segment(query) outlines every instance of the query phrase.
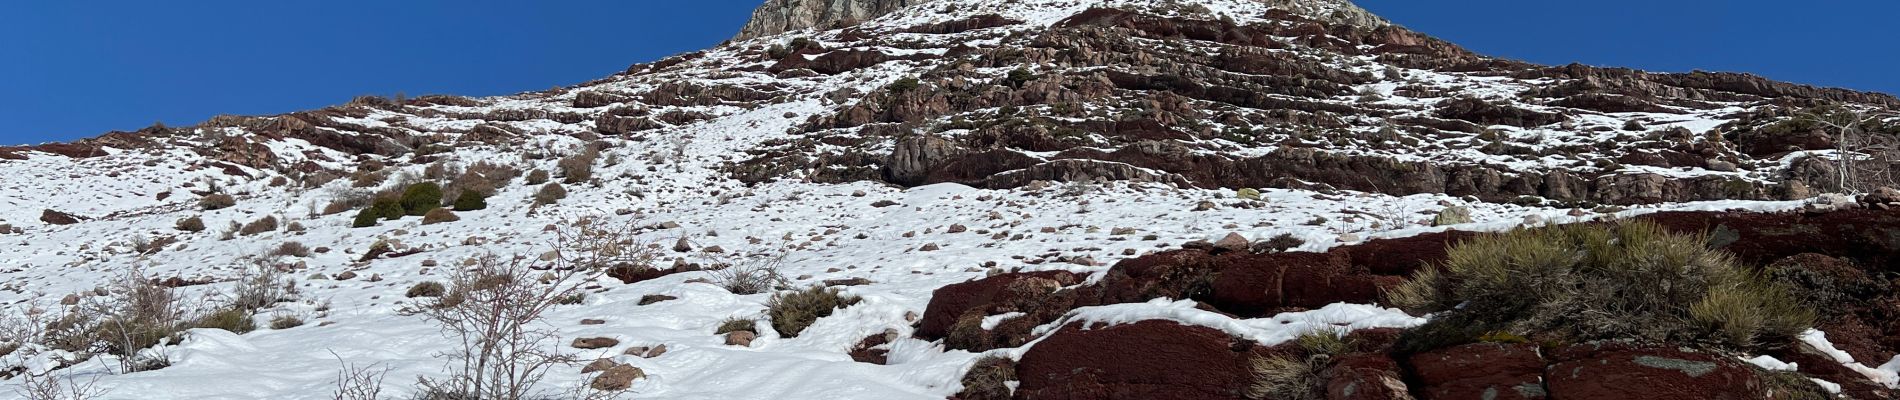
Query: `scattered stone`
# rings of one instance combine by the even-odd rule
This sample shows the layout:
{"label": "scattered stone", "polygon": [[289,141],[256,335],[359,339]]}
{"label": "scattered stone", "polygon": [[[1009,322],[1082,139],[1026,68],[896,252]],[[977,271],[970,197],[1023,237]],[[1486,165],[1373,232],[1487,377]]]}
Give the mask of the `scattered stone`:
{"label": "scattered stone", "polygon": [[823,283],[827,286],[858,286],[871,284],[873,282],[863,277],[851,277],[853,278],[824,280]]}
{"label": "scattered stone", "polygon": [[1732,172],[1737,171],[1738,167],[1735,163],[1717,159],[1712,159],[1707,161],[1707,169],[1714,171],[1725,172]]}
{"label": "scattered stone", "polygon": [[933,251],[940,250],[940,246],[934,243],[927,243],[920,247],[918,251]]}
{"label": "scattered stone", "polygon": [[572,347],[583,349],[596,349],[612,347],[619,344],[619,340],[613,338],[603,337],[595,337],[593,338],[577,338],[572,343]]}
{"label": "scattered stone", "polygon": [[900,204],[896,202],[889,200],[880,200],[875,202],[870,205],[876,208],[880,208],[898,205]]}
{"label": "scattered stone", "polygon": [[1230,233],[1212,244],[1215,249],[1226,251],[1247,251],[1249,247],[1250,241],[1244,236],[1238,233]]}
{"label": "scattered stone", "polygon": [[688,252],[692,250],[690,243],[687,238],[681,236],[671,250],[678,252]]}
{"label": "scattered stone", "polygon": [[582,325],[600,325],[605,323],[606,321],[599,319],[583,319],[578,322]]}
{"label": "scattered stone", "polygon": [[1359,234],[1355,233],[1346,233],[1339,236],[1338,240],[1343,243],[1352,243],[1359,242],[1362,238]]}
{"label": "scattered stone", "polygon": [[76,294],[68,294],[61,299],[59,303],[62,305],[76,305],[82,298]]}
{"label": "scattered stone", "polygon": [[334,280],[349,280],[358,277],[356,273],[352,271],[346,271],[335,276]]}
{"label": "scattered stone", "polygon": [[628,365],[617,365],[596,376],[591,383],[591,387],[597,390],[616,391],[628,389],[634,380],[646,378],[646,374],[639,368]]}
{"label": "scattered stone", "polygon": [[620,364],[606,358],[601,358],[593,361],[586,365],[581,369],[581,373],[585,374],[590,373],[608,370]]}
{"label": "scattered stone", "polygon": [[756,333],[748,331],[735,331],[731,332],[728,332],[725,337],[725,344],[734,346],[749,347],[751,342],[758,337]]}
{"label": "scattered stone", "polygon": [[959,224],[952,224],[946,229],[946,233],[961,233],[967,231],[967,227],[963,225]]}
{"label": "scattered stone", "polygon": [[81,219],[73,215],[50,209],[43,209],[40,221],[48,224],[59,225],[69,225],[79,223]]}
{"label": "scattered stone", "polygon": [[1206,211],[1214,209],[1217,205],[1211,201],[1201,201],[1195,206],[1194,211]]}
{"label": "scattered stone", "polygon": [[725,251],[721,246],[716,245],[712,246],[709,246],[701,250],[706,253],[724,253]]}
{"label": "scattered stone", "polygon": [[1136,233],[1136,229],[1131,227],[1123,227],[1119,228],[1112,228],[1110,234],[1115,236],[1130,235]]}
{"label": "scattered stone", "polygon": [[680,228],[681,225],[676,222],[672,221],[666,221],[659,224],[660,229],[675,229]]}
{"label": "scattered stone", "polygon": [[676,300],[678,297],[667,295],[652,294],[643,296],[642,296],[637,305],[648,305],[665,301]]}
{"label": "scattered stone", "polygon": [[868,194],[862,190],[856,190],[852,192],[851,196],[854,197],[864,197]]}
{"label": "scattered stone", "polygon": [[1247,200],[1261,200],[1261,193],[1259,190],[1251,188],[1242,188],[1237,191],[1237,198]]}

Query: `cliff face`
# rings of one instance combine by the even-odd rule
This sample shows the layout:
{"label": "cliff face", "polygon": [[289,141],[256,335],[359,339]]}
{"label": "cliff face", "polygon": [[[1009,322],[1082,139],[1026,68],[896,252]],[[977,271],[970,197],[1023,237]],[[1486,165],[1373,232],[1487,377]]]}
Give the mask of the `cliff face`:
{"label": "cliff face", "polygon": [[849,24],[870,19],[913,5],[929,2],[934,0],[768,0],[754,12],[752,18],[735,39],[742,40],[808,28],[827,28],[839,24]]}

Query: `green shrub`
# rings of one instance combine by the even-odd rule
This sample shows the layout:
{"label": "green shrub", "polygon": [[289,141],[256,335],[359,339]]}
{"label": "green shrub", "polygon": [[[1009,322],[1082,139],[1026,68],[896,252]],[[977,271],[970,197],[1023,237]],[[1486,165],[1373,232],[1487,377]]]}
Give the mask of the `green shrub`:
{"label": "green shrub", "polygon": [[775,294],[767,303],[768,313],[774,328],[784,337],[795,337],[818,319],[831,315],[835,310],[858,303],[858,298],[841,295],[839,290],[820,287],[813,287],[808,290]]}
{"label": "green shrub", "polygon": [[449,222],[459,221],[459,217],[446,208],[438,207],[431,210],[424,215],[421,222],[425,225]]}
{"label": "green shrub", "polygon": [[897,94],[903,94],[918,89],[921,85],[919,79],[906,77],[898,80],[888,85],[886,89],[892,93]]}
{"label": "green shrub", "polygon": [[358,212],[359,213],[352,219],[352,227],[358,228],[375,226],[381,218],[379,214],[375,212],[372,208],[366,208]]}
{"label": "green shrub", "polygon": [[242,334],[255,330],[256,324],[250,310],[237,307],[232,307],[215,311],[200,318],[191,325],[195,328],[204,328],[221,329],[235,333]]}
{"label": "green shrub", "polygon": [[1390,303],[1415,312],[1441,312],[1428,323],[1408,333],[1402,344],[1405,350],[1418,351],[1471,341],[1488,332],[1504,332],[1540,342],[1570,343],[1612,339],[1630,339],[1644,342],[1690,344],[1733,350],[1759,350],[1762,346],[1787,343],[1812,323],[1813,318],[1784,287],[1736,265],[1729,254],[1708,248],[1705,236],[1668,233],[1649,222],[1627,222],[1612,224],[1579,224],[1527,229],[1480,236],[1450,247],[1446,264],[1424,270],[1385,295]]}
{"label": "green shrub", "polygon": [[400,199],[391,197],[382,197],[373,201],[368,209],[372,214],[379,218],[387,220],[398,220],[407,214],[406,210],[402,205]]}
{"label": "green shrub", "polygon": [[422,216],[441,205],[442,199],[442,191],[439,185],[429,182],[423,182],[407,186],[399,202],[406,216]]}
{"label": "green shrub", "polygon": [[218,193],[205,196],[199,200],[199,204],[203,210],[216,210],[233,207],[236,203],[236,199],[233,196],[226,194]]}
{"label": "green shrub", "polygon": [[1238,190],[1236,194],[1238,199],[1255,200],[1261,200],[1261,193],[1258,189],[1248,188],[1243,188]]}
{"label": "green shrub", "polygon": [[730,332],[743,331],[757,333],[756,322],[751,319],[733,317],[722,321],[721,325],[716,329],[715,334],[719,335],[723,335]]}
{"label": "green shrub", "polygon": [[487,205],[484,196],[479,192],[471,190],[463,190],[456,198],[453,205],[455,211],[469,211],[486,209]]}
{"label": "green shrub", "polygon": [[194,216],[178,220],[175,224],[175,229],[188,232],[201,232],[207,228],[200,217]]}
{"label": "green shrub", "polygon": [[446,291],[446,287],[442,283],[431,281],[426,281],[415,284],[406,291],[405,296],[409,298],[426,297],[441,297]]}
{"label": "green shrub", "polygon": [[533,198],[536,205],[556,204],[559,200],[566,198],[568,192],[558,183],[547,183],[536,192]]}

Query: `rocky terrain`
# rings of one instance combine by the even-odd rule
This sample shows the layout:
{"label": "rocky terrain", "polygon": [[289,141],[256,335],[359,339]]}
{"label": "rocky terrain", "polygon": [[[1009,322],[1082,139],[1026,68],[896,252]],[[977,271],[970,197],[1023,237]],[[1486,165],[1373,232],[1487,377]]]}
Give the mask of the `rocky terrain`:
{"label": "rocky terrain", "polygon": [[[1807,398],[1799,395],[1892,398],[1900,382],[1900,297],[1893,292],[1900,194],[1890,189],[1900,101],[1891,95],[1798,85],[1737,73],[1657,73],[1588,65],[1544,66],[1481,55],[1389,22],[1343,0],[768,0],[733,41],[573,86],[501,97],[360,98],[342,106],[271,116],[222,116],[191,126],[156,126],[65,143],[0,148],[0,354],[0,376],[19,387],[51,377],[91,383],[103,398],[331,398],[341,371],[382,370],[383,398],[409,398],[428,391],[418,380],[450,377],[455,343],[416,307],[481,259],[516,260],[565,294],[547,309],[538,348],[577,359],[550,367],[537,389],[550,394],[580,387],[631,398],[1099,399],[1257,398],[1258,360],[1305,354],[1312,332],[1333,333],[1355,345],[1308,364],[1325,398]],[[1699,235],[1746,267],[1813,272],[1810,286],[1838,289],[1803,336],[1745,351],[1657,341],[1540,342],[1489,335],[1424,350],[1403,339],[1434,315],[1404,311],[1385,296],[1424,269],[1447,263],[1447,249],[1496,230],[1614,220],[1650,221],[1672,232]],[[126,282],[149,282],[182,300],[181,313],[247,317],[256,330],[200,322],[145,347],[70,341],[86,315],[125,302]],[[646,257],[567,279],[578,238],[596,237],[601,226],[615,227],[608,248]],[[811,286],[850,298],[794,325],[781,306]],[[256,305],[240,300],[260,275],[288,292]],[[734,270],[770,276],[757,290],[736,289]],[[135,360],[157,360],[163,368],[127,368]]]}

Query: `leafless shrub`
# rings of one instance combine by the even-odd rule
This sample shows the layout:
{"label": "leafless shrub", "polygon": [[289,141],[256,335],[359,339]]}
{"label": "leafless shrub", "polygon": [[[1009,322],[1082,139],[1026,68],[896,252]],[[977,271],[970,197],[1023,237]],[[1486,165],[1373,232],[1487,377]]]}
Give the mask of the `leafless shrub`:
{"label": "leafless shrub", "polygon": [[25,373],[20,375],[20,379],[15,388],[15,393],[27,400],[89,400],[102,398],[107,392],[104,388],[96,387],[97,380],[96,376],[83,381],[72,375],[61,377],[58,370],[39,373]]}
{"label": "leafless shrub", "polygon": [[294,285],[274,266],[259,262],[252,267],[242,269],[230,293],[232,307],[249,310],[257,310],[267,308],[281,302],[295,301],[297,296],[293,291]]}
{"label": "leafless shrub", "polygon": [[438,298],[420,298],[403,308],[406,314],[419,315],[437,324],[443,334],[457,343],[456,349],[440,355],[450,360],[446,379],[420,378],[420,386],[433,398],[516,400],[538,395],[536,385],[552,367],[578,362],[573,355],[561,352],[556,332],[545,327],[545,312],[582,291],[584,283],[600,278],[613,260],[648,259],[646,246],[630,246],[622,229],[606,229],[584,220],[568,224],[575,227],[561,232],[554,247],[555,254],[545,272],[536,272],[528,258],[520,256],[505,259],[492,255],[476,258],[471,266],[450,269],[448,293]]}
{"label": "leafless shrub", "polygon": [[162,351],[142,351],[169,340],[183,328],[184,307],[171,288],[159,285],[144,275],[143,271],[133,267],[109,292],[109,296],[89,297],[76,312],[70,313],[55,323],[59,337],[53,339],[67,350],[82,353],[108,353],[118,355],[117,360],[120,371],[133,372],[162,368],[169,365],[169,359]]}
{"label": "leafless shrub", "polygon": [[599,154],[597,149],[593,146],[587,146],[583,151],[560,160],[556,163],[563,175],[563,182],[570,184],[577,184],[586,182],[592,178],[594,165]]}
{"label": "leafless shrub", "polygon": [[734,294],[755,294],[777,289],[785,286],[787,280],[780,270],[784,255],[765,258],[742,258],[712,272],[712,282]]}
{"label": "leafless shrub", "polygon": [[311,250],[300,242],[295,241],[283,242],[269,254],[276,256],[308,257]]}
{"label": "leafless shrub", "polygon": [[341,356],[331,352],[341,366],[336,379],[332,399],[337,400],[380,400],[384,380],[391,367],[374,364],[367,366],[361,366],[346,362]]}

